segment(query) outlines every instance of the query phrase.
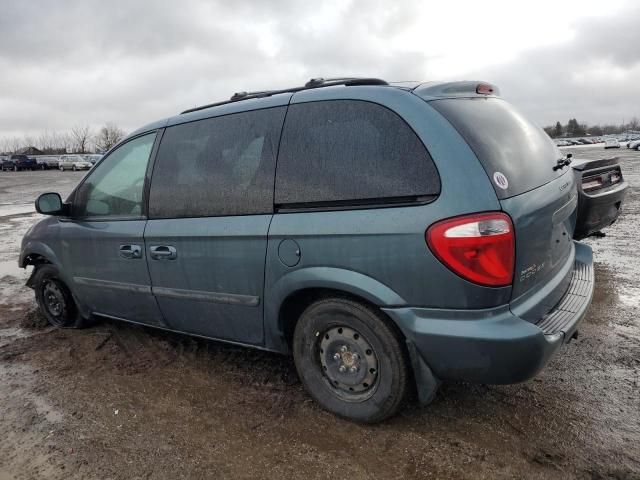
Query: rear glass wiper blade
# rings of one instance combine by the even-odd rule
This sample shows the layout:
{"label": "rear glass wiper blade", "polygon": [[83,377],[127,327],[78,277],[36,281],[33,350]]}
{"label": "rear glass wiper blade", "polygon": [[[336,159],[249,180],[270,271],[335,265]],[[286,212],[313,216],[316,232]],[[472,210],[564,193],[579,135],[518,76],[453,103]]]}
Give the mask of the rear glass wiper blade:
{"label": "rear glass wiper blade", "polygon": [[568,155],[564,158],[558,159],[556,164],[553,168],[554,171],[561,169],[565,166],[571,165],[572,161],[572,154],[566,154]]}

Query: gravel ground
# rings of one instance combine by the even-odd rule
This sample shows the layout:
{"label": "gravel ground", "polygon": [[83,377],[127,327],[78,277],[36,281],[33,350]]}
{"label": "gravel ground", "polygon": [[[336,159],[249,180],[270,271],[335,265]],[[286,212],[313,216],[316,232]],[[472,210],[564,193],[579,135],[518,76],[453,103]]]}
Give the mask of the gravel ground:
{"label": "gravel ground", "polygon": [[[0,173],[0,319],[0,479],[266,478],[543,478],[640,479],[640,285],[637,240],[640,229],[640,153],[620,149],[619,153],[630,188],[619,221],[607,231],[607,237],[587,240],[595,250],[597,286],[594,301],[581,328],[579,339],[564,347],[539,376],[528,383],[510,386],[445,384],[429,408],[410,403],[399,416],[377,426],[362,426],[343,421],[319,409],[303,391],[289,358],[107,321],[81,331],[50,329],[36,312],[32,292],[23,286],[26,274],[15,267],[21,236],[38,217],[27,205],[42,191],[68,192],[83,174],[52,172]],[[600,146],[569,149],[578,157],[596,158],[605,155]]]}

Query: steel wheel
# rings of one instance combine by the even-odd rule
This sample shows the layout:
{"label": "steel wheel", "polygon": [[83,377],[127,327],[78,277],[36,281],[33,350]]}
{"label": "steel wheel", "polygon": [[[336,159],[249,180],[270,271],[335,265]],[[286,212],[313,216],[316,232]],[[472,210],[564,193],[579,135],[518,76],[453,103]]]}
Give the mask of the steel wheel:
{"label": "steel wheel", "polygon": [[322,407],[344,418],[365,423],[378,422],[393,415],[405,399],[408,390],[410,371],[402,337],[388,322],[387,318],[376,308],[351,299],[340,297],[324,297],[310,304],[302,313],[296,324],[293,339],[293,352],[296,369],[305,388]]}
{"label": "steel wheel", "polygon": [[68,328],[80,328],[85,325],[85,320],[80,313],[73,296],[67,286],[61,278],[58,269],[54,266],[50,264],[44,264],[36,267],[31,284],[33,285],[37,302],[41,312],[47,319],[49,323],[57,327]]}
{"label": "steel wheel", "polygon": [[43,303],[44,308],[48,314],[50,320],[54,325],[63,326],[65,323],[64,315],[67,310],[66,298],[61,286],[59,284],[55,279],[46,279],[41,284]]}
{"label": "steel wheel", "polygon": [[318,356],[327,380],[334,393],[348,401],[363,401],[370,397],[375,391],[378,379],[378,359],[372,347],[366,339],[354,329],[344,326],[329,328],[320,338]]}

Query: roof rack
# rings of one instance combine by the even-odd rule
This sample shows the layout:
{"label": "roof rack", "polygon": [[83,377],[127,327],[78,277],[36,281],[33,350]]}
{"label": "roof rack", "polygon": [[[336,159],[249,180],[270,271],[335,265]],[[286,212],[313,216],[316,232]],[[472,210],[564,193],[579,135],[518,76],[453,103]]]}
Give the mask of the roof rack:
{"label": "roof rack", "polygon": [[375,85],[389,85],[386,81],[376,78],[343,77],[345,78],[313,78],[307,82],[304,86],[275,90],[248,92],[235,92],[229,100],[204,105],[185,110],[180,114],[184,114],[234,102],[255,98],[263,98],[282,93],[294,93],[300,91],[312,89],[339,85],[350,86]]}

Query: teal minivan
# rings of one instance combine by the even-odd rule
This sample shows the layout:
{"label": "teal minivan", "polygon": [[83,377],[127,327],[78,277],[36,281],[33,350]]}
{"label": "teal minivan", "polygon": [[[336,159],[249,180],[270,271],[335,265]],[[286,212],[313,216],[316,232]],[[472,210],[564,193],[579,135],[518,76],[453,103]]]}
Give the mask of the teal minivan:
{"label": "teal minivan", "polygon": [[109,151],[84,178],[64,202],[57,193],[42,194],[36,202],[37,211],[48,216],[32,227],[24,237],[19,264],[35,266],[29,282],[42,312],[54,326],[81,327],[90,318],[115,319],[292,355],[302,383],[322,408],[358,422],[378,422],[394,414],[413,389],[422,403],[431,401],[441,381],[515,383],[534,377],[558,348],[572,338],[591,301],[594,283],[591,248],[572,239],[576,223],[577,187],[569,163],[545,133],[500,97],[496,87],[484,82],[390,83],[377,79],[313,79],[304,86],[282,90],[235,94],[229,101],[198,107],[139,129]]}

